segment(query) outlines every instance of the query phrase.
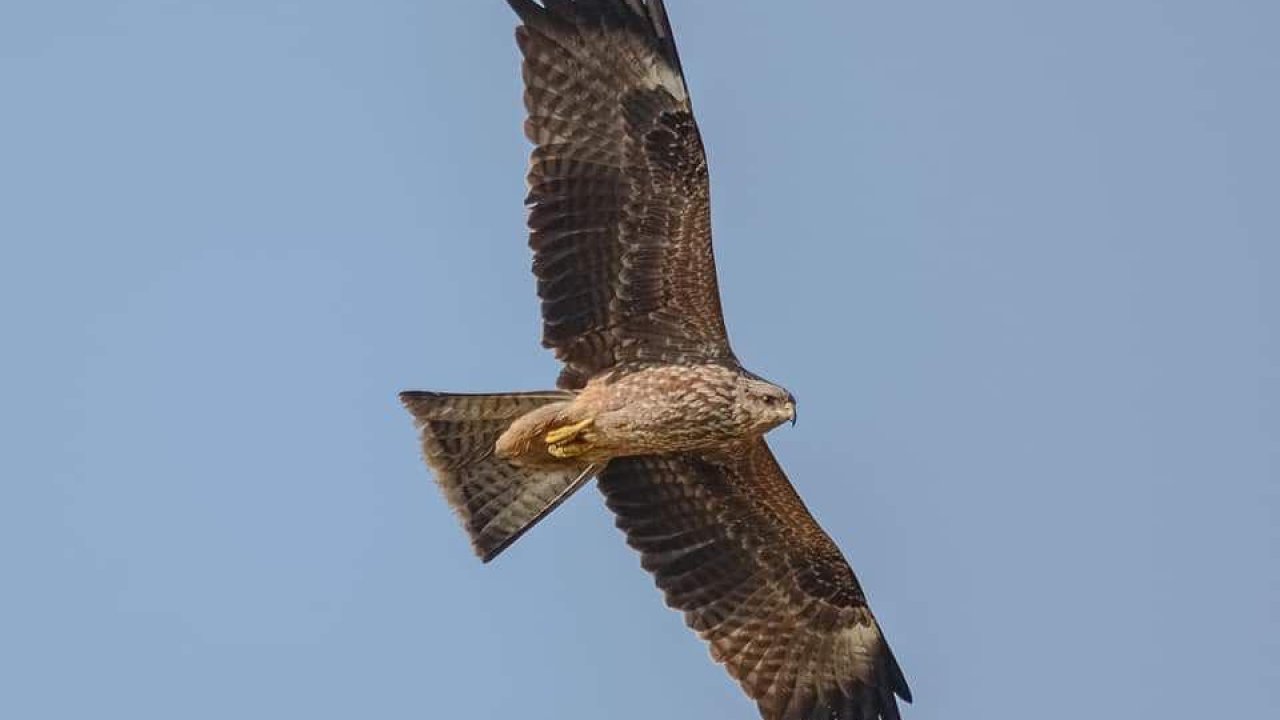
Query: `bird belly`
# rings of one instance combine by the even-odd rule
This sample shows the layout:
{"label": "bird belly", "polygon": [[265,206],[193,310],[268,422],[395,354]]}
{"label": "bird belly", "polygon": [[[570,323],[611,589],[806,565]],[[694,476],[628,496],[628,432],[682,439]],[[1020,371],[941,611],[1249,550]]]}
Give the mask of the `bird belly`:
{"label": "bird belly", "polygon": [[579,400],[596,406],[593,424],[598,450],[614,457],[684,452],[724,445],[744,438],[752,433],[735,402],[736,373],[720,366],[667,366],[639,370],[625,375],[606,385],[586,388]]}

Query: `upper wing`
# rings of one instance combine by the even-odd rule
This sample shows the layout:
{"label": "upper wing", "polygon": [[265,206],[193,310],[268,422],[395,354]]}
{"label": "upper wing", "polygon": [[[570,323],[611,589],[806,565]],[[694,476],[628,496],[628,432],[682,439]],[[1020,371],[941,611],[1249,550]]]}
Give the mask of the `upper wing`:
{"label": "upper wing", "polygon": [[867,720],[900,718],[894,694],[909,702],[911,693],[853,574],[837,547],[807,511],[762,438],[719,453],[625,458],[612,461],[600,477],[600,486],[630,544],[642,553],[642,565],[654,575],[670,606],[684,612],[687,623],[710,643],[712,656],[736,678],[767,720]]}
{"label": "upper wing", "polygon": [[707,163],[662,0],[520,0],[507,0],[524,21],[516,36],[524,58],[526,134],[535,145],[528,174],[531,242],[543,318],[543,341],[566,365],[560,385],[579,388],[594,372],[628,361],[678,362],[732,359],[721,312],[711,240]]}

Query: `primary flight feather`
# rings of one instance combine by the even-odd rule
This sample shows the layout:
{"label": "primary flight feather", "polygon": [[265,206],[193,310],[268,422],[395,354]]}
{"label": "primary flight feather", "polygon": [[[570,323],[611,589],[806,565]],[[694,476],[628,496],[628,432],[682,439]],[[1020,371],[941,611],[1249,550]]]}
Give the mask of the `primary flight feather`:
{"label": "primary flight feather", "polygon": [[707,162],[663,0],[507,0],[522,21],[515,34],[524,60],[526,135],[535,145],[528,173],[529,240],[543,317],[543,343],[565,364],[554,391],[492,395],[405,392],[400,397],[417,422],[425,459],[483,559],[492,559],[594,476],[622,530],[672,607],[679,610],[769,720],[890,720],[900,717],[895,696],[910,701],[910,691],[846,559],[805,508],[762,437],[768,430],[795,417],[795,400],[787,391],[743,369],[729,346],[720,305],[711,239]]}

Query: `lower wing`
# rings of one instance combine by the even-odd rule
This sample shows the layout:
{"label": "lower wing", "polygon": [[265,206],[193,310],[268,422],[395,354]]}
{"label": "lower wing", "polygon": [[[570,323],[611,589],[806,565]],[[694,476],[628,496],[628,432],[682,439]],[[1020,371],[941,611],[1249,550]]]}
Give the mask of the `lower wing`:
{"label": "lower wing", "polygon": [[900,717],[894,695],[910,702],[910,691],[847,560],[806,509],[762,438],[710,453],[625,458],[612,461],[601,475],[599,485],[631,545],[642,553],[642,567],[653,573],[670,606],[684,612],[687,624],[710,644],[711,653],[757,702],[765,720],[895,720]]}

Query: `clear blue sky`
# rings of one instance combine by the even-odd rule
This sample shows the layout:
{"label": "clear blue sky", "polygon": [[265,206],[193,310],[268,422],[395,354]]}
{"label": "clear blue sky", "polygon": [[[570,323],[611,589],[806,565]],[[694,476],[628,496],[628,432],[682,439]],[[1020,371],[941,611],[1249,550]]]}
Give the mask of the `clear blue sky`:
{"label": "clear blue sky", "polygon": [[[78,719],[477,718],[683,720],[754,717],[754,710],[655,591],[594,491],[582,493],[490,567],[479,564],[420,462],[410,422],[394,398],[399,389],[507,390],[549,387],[557,365],[538,345],[539,324],[523,229],[525,144],[512,15],[502,0],[131,0],[10,0],[0,7],[0,432],[0,717]],[[1280,718],[1280,50],[1276,2],[1145,0],[910,2],[669,0],[712,163],[716,239],[730,334],[743,361],[800,397],[802,422],[772,434],[779,456],[813,511],[851,557],[917,694],[909,719]]]}

